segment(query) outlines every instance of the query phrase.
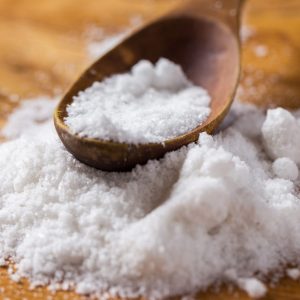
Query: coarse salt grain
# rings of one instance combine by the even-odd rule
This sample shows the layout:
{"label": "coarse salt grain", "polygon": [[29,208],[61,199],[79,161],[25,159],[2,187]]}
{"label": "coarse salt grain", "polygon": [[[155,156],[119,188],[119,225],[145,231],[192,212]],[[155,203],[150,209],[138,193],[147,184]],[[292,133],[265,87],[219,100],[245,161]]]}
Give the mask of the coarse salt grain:
{"label": "coarse salt grain", "polygon": [[240,37],[243,43],[244,43],[249,39],[254,36],[256,32],[254,31],[256,30],[248,25],[243,24],[241,27],[240,32]]}
{"label": "coarse salt grain", "polygon": [[268,46],[263,45],[259,45],[255,47],[254,50],[255,53],[257,57],[265,57],[267,56],[269,51],[267,47]]}
{"label": "coarse salt grain", "polygon": [[246,279],[239,279],[239,287],[247,292],[249,296],[256,299],[265,296],[267,289],[265,285],[260,281],[254,278],[248,278]]}
{"label": "coarse salt grain", "polygon": [[152,142],[159,143],[183,134],[193,129],[205,121],[210,113],[210,97],[204,89],[195,86],[188,80],[180,67],[166,59],[160,59],[155,66],[148,61],[141,61],[133,67],[130,73],[113,76],[101,82],[97,82],[84,91],[78,94],[67,108],[68,115],[64,120],[72,131],[80,136],[135,144]]}
{"label": "coarse salt grain", "polygon": [[[286,154],[287,149],[279,147],[282,137],[275,132],[285,134],[291,129],[299,130],[295,123],[284,121],[298,119],[285,110],[279,111],[280,118],[272,118],[275,110],[270,110],[266,117],[256,108],[235,103],[227,128],[213,137],[202,133],[199,142],[170,153],[158,161],[150,161],[146,166],[138,166],[130,173],[106,173],[92,169],[75,160],[64,148],[51,130],[40,126],[40,136],[33,140],[24,127],[19,138],[0,145],[0,235],[0,253],[2,258],[11,257],[18,263],[17,275],[24,275],[30,278],[33,284],[50,284],[53,289],[62,288],[66,289],[75,285],[78,292],[126,296],[140,296],[160,298],[176,294],[193,293],[229,276],[227,270],[232,269],[232,280],[252,297],[262,297],[266,292],[265,286],[254,274],[266,275],[286,263],[300,261],[296,254],[300,251],[299,219],[300,215],[299,195],[295,191],[300,179],[291,180],[274,177],[271,171],[278,149]],[[291,137],[289,147],[295,145]],[[264,146],[259,142],[264,138]],[[271,150],[273,146],[276,150],[274,154]],[[296,154],[297,148],[291,153]]]}

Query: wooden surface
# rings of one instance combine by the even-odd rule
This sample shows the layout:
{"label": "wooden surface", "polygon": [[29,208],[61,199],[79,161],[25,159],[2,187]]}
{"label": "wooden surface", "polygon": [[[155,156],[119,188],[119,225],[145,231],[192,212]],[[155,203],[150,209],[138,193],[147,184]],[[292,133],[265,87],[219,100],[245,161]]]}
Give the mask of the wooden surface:
{"label": "wooden surface", "polygon": [[[0,126],[4,124],[8,115],[22,99],[39,95],[47,95],[61,94],[91,62],[86,50],[89,42],[100,37],[98,27],[103,27],[107,34],[117,32],[129,25],[129,19],[142,15],[144,20],[155,17],[176,4],[180,0],[30,0],[0,0]],[[243,45],[243,68],[242,85],[238,96],[243,100],[263,105],[280,105],[292,107],[300,107],[300,0],[249,0],[246,9],[244,23],[248,25],[247,33],[252,32]],[[6,268],[1,268],[0,273],[0,299],[85,299],[70,292],[51,293],[45,288],[30,290],[27,282],[15,283],[9,279]],[[275,300],[285,300],[300,299],[300,282],[284,279],[274,288],[270,288],[269,293],[264,299]],[[217,294],[209,292],[199,295],[199,299],[212,300],[249,299],[242,292],[228,292],[225,287]]]}

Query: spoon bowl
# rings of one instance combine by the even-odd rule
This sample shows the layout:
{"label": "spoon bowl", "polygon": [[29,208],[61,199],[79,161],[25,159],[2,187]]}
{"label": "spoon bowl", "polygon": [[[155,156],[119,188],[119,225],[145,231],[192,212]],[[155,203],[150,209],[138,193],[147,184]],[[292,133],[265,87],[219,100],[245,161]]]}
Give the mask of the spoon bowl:
{"label": "spoon bowl", "polygon": [[[180,8],[157,20],[146,25],[134,32],[113,49],[104,55],[90,67],[83,74],[67,93],[58,105],[54,114],[54,123],[59,136],[66,148],[80,161],[93,167],[106,171],[128,171],[138,164],[145,164],[148,160],[161,158],[166,152],[172,151],[197,140],[200,133],[205,131],[211,133],[220,123],[227,113],[233,100],[239,79],[240,68],[239,23],[238,18],[241,2],[237,0],[224,0],[223,7],[216,7],[211,0],[195,0],[187,3]],[[72,103],[73,97],[93,84],[115,74],[127,72],[141,59],[146,59],[154,63],[162,56],[180,65],[187,76],[193,83],[202,87],[207,90],[211,98],[211,114],[205,122],[187,133],[168,140],[163,143],[129,144],[111,141],[81,137],[73,133],[64,122],[67,112],[67,106]]]}

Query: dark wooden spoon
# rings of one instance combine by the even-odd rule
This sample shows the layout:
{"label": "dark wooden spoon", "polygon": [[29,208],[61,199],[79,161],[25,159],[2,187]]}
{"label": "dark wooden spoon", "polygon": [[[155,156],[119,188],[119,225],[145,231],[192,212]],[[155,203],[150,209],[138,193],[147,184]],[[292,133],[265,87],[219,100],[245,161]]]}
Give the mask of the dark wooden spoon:
{"label": "dark wooden spoon", "polygon": [[[144,164],[150,159],[161,158],[166,152],[175,150],[197,140],[200,133],[205,131],[211,133],[223,119],[227,113],[233,100],[239,79],[240,67],[239,18],[242,4],[241,0],[196,0],[186,2],[179,8],[153,22],[149,23],[130,35],[123,41],[93,64],[70,89],[59,104],[54,115],[54,120],[57,132],[65,146],[78,160],[91,166],[106,171],[128,171],[138,164]],[[167,58],[182,66],[184,71],[192,82],[205,88],[212,98],[211,107],[212,111],[207,121],[191,131],[172,139],[167,140],[163,143],[128,144],[111,141],[79,137],[71,132],[64,122],[64,119],[67,115],[66,108],[73,101],[73,97],[90,86],[96,81],[100,81],[115,74],[129,71],[133,65],[143,58],[155,63],[161,57]]]}

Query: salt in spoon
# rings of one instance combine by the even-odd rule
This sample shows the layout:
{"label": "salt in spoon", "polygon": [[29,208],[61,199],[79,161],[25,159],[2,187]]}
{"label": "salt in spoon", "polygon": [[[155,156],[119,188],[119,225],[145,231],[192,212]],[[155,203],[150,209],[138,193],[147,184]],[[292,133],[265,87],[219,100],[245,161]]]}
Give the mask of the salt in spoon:
{"label": "salt in spoon", "polygon": [[[148,160],[161,158],[165,153],[172,151],[197,140],[201,131],[211,133],[220,123],[228,112],[234,97],[239,79],[240,66],[239,22],[243,0],[194,0],[185,2],[177,9],[160,18],[145,25],[131,34],[110,51],[97,60],[92,66],[87,69],[74,85],[70,89],[58,105],[54,114],[54,123],[59,136],[68,151],[74,155],[79,161],[96,168],[106,171],[129,171],[138,164],[145,164]],[[100,81],[115,74],[127,72],[140,60],[145,59],[155,63],[162,56],[180,65],[187,76],[193,83],[206,89],[211,97],[211,114],[205,122],[192,130],[184,134],[160,143],[129,144],[112,141],[81,137],[71,131],[65,123],[64,120],[67,115],[67,106],[73,101],[73,97],[90,86],[96,81]]]}

